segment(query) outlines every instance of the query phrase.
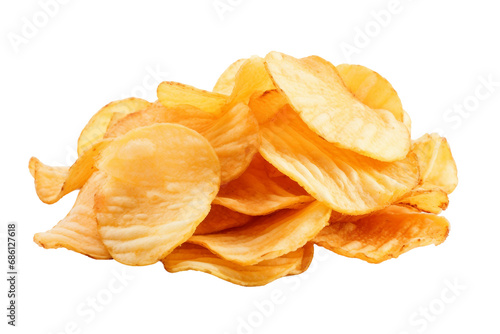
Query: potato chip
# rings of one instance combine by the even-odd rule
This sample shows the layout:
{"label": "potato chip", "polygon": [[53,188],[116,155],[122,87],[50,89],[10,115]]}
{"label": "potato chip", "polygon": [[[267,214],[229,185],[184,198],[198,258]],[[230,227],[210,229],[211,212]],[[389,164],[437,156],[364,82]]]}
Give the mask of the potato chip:
{"label": "potato chip", "polygon": [[266,215],[278,210],[286,208],[290,208],[303,203],[311,202],[314,198],[309,195],[306,191],[295,182],[280,172],[273,166],[266,161],[260,154],[256,154],[252,162],[245,172],[238,178],[222,186],[217,196],[214,200],[214,204],[222,205],[235,211],[254,216],[261,215]]}
{"label": "potato chip", "polygon": [[251,97],[248,105],[254,114],[259,124],[264,123],[277,114],[280,109],[287,104],[287,100],[279,91],[275,89],[276,90],[270,90],[263,92],[255,92]]}
{"label": "potato chip", "polygon": [[78,140],[78,149],[77,147],[78,155],[80,156],[98,142],[102,139],[110,122],[113,117],[117,118],[119,114],[121,117],[130,113],[144,109],[150,105],[148,101],[138,98],[128,98],[121,100],[115,101],[108,104],[99,110],[90,120],[82,131]]}
{"label": "potato chip", "polygon": [[376,72],[364,66],[358,65],[341,64],[336,67],[340,76],[347,87],[354,95],[357,99],[368,106],[373,109],[382,109],[391,112],[397,120],[405,124],[409,132],[411,132],[411,121],[408,115],[404,110],[400,99],[397,93],[391,84],[386,79]]}
{"label": "potato chip", "polygon": [[339,213],[354,215],[359,215],[375,211],[387,206],[400,198],[417,185],[418,181],[418,164],[415,154],[411,153],[405,159],[395,162],[384,162],[360,155],[352,151],[340,148],[316,135],[289,107],[285,107],[276,117],[261,126],[262,141],[260,151],[263,157],[283,173],[300,184],[307,192]]}
{"label": "potato chip", "polygon": [[242,226],[251,221],[253,217],[242,213],[237,212],[220,205],[216,205],[212,204],[209,214],[205,218],[198,226],[195,231],[194,235],[200,235],[213,233],[236,227]]}
{"label": "potato chip", "polygon": [[52,204],[56,202],[67,194],[73,191],[81,188],[96,169],[95,165],[95,161],[103,149],[107,147],[110,141],[101,141],[96,144],[90,149],[86,150],[71,167],[62,166],[60,167],[53,167],[44,164],[34,157],[30,158],[29,166],[35,181],[35,187],[37,194],[41,201],[47,204]]}
{"label": "potato chip", "polygon": [[225,259],[241,265],[252,265],[262,261],[272,259],[302,247],[318,233],[328,222],[331,210],[326,206],[316,201],[299,210],[285,209],[266,216],[255,217],[252,221],[240,227],[218,233],[205,235],[196,235],[190,238],[189,242],[204,246]]}
{"label": "potato chip", "polygon": [[396,258],[400,255],[414,248],[433,244],[438,245],[446,239],[449,231],[449,223],[445,218],[431,214],[426,214],[415,212],[411,209],[393,206],[353,222],[332,222],[315,237],[313,241],[317,244],[343,256],[358,258],[371,263],[379,263],[392,258]]}
{"label": "potato chip", "polygon": [[102,185],[105,178],[104,174],[100,172],[95,172],[88,180],[83,187],[80,192],[73,207],[66,217],[59,222],[49,231],[35,234],[34,241],[40,246],[47,249],[64,248],[71,250],[96,259],[111,259],[111,256],[102,242],[97,230],[97,226],[96,215],[94,209],[94,196],[98,188]]}
{"label": "potato chip", "polygon": [[98,163],[99,169],[109,174],[107,180],[95,195],[95,204],[99,232],[106,247],[113,258],[122,263],[130,265],[145,265],[152,264],[163,258],[192,235],[198,225],[209,212],[211,202],[218,192],[220,183],[220,165],[217,157],[209,142],[195,131],[181,125],[164,123],[135,129],[116,139],[104,150]]}
{"label": "potato chip", "polygon": [[210,274],[232,283],[244,286],[259,286],[264,285],[284,276],[301,273],[306,270],[312,260],[314,249],[312,244],[308,244],[303,247],[274,259],[266,260],[254,265],[248,266],[243,266],[218,257],[204,247],[188,243],[186,243],[177,248],[164,259],[162,261],[166,270],[172,273],[189,270],[196,270]]}
{"label": "potato chip", "polygon": [[239,59],[230,65],[222,74],[217,81],[213,89],[213,92],[226,95],[231,95],[235,82],[236,73],[237,73],[241,66],[247,59]]}
{"label": "potato chip", "polygon": [[157,89],[157,96],[162,105],[166,107],[175,107],[179,105],[190,105],[212,114],[217,115],[221,114],[223,106],[225,105],[228,97],[226,95],[210,92],[176,82],[169,82],[165,81],[160,84]]}
{"label": "potato chip", "polygon": [[285,96],[292,107],[312,130],[330,142],[338,146],[381,161],[394,161],[404,159],[410,148],[410,135],[405,125],[394,118],[391,112],[381,110],[374,110],[357,100],[342,82],[340,78],[324,80],[325,76],[333,77],[338,76],[337,72],[325,64],[317,62],[322,69],[321,71],[311,67],[307,62],[276,52],[270,52],[265,59],[265,63],[274,83]]}
{"label": "potato chip", "polygon": [[406,196],[398,201],[398,205],[410,206],[424,212],[439,214],[448,207],[449,201],[447,194],[443,190],[439,189],[426,190],[424,189],[416,189],[418,190],[413,190]]}

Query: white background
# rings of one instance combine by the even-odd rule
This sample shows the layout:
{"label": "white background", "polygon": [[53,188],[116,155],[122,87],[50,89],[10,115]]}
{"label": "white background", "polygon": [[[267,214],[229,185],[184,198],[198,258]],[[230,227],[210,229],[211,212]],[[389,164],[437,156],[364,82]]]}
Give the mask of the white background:
{"label": "white background", "polygon": [[[457,1],[401,0],[398,9],[382,27],[372,14],[392,8],[389,0],[343,1],[270,1],[259,0],[187,1],[67,1],[45,22],[38,0],[10,1],[2,0],[0,10],[1,34],[0,90],[1,98],[1,128],[0,219],[3,238],[9,221],[18,222],[19,268],[18,328],[6,326],[7,281],[0,279],[1,332],[16,333],[248,333],[500,333],[500,300],[498,246],[500,223],[498,216],[500,96],[499,10],[493,0]],[[144,267],[127,267],[112,261],[97,261],[66,250],[44,250],[31,241],[34,233],[49,229],[70,210],[76,196],[75,192],[49,207],[38,200],[27,166],[32,155],[46,163],[64,165],[74,162],[77,137],[91,115],[108,102],[134,94],[155,100],[155,86],[162,80],[178,81],[210,90],[220,74],[232,61],[255,54],[263,56],[272,49],[300,57],[317,54],[336,64],[347,62],[364,64],[388,78],[395,87],[413,121],[413,139],[439,128],[448,138],[458,166],[460,182],[444,215],[451,221],[451,233],[444,245],[424,247],[376,266],[317,249],[315,265],[299,279],[283,279],[259,288],[239,287],[203,273],[191,272],[168,274],[160,264]],[[108,286],[115,275],[128,275],[119,292],[111,293]],[[22,37],[25,20],[33,21],[41,27],[30,36]],[[100,311],[90,312],[89,299],[109,297]],[[2,276],[6,273],[6,247],[4,238],[0,247]],[[481,81],[489,78],[497,83],[490,93]],[[367,29],[371,36],[361,44],[359,31]],[[341,50],[348,44],[357,49],[351,56]],[[13,36],[25,38],[16,48],[10,41]],[[218,12],[213,4],[227,5],[225,12]],[[447,288],[451,283],[460,285],[455,294]],[[271,296],[282,296],[270,307]],[[477,99],[476,90],[483,94]]]}

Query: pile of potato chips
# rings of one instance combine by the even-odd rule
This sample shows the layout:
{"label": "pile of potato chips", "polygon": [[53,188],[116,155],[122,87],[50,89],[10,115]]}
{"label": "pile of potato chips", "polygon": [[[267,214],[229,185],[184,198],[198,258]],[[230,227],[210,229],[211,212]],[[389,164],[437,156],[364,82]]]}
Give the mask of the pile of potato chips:
{"label": "pile of potato chips", "polygon": [[442,243],[448,235],[449,222],[438,214],[448,206],[448,196],[457,186],[457,169],[446,140],[433,133],[411,141],[411,122],[391,84],[376,72],[359,65],[334,65],[316,55],[300,59],[273,51],[264,58],[255,56],[234,62],[219,78],[212,92],[173,82],[162,82],[157,89],[158,101],[151,103],[136,97],[110,103],[96,113],[83,130],[78,141],[78,160],[70,167],[50,167],[32,157],[29,166],[39,198],[50,205],[74,190],[80,189],[76,202],[68,215],[49,231],[34,235],[35,242],[46,249],[63,247],[96,259],[114,259],[126,265],[149,265],[161,261],[168,272],[198,270],[244,286],[264,285],[278,278],[303,273],[312,261],[315,244],[342,255],[376,263],[395,257],[416,247]]}

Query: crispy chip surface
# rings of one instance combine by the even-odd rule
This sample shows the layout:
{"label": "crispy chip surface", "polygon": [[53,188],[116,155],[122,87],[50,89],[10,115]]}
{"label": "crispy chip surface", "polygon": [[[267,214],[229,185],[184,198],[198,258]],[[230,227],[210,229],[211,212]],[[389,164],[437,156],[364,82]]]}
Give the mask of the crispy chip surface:
{"label": "crispy chip surface", "polygon": [[192,235],[198,225],[209,212],[211,202],[218,192],[220,183],[220,165],[217,157],[209,142],[197,132],[181,125],[165,123],[135,129],[116,139],[104,150],[98,163],[99,169],[107,173],[108,177],[95,196],[95,205],[99,232],[106,247],[114,259],[127,265],[146,265],[154,263],[163,258]]}
{"label": "crispy chip surface", "polygon": [[105,178],[104,174],[100,172],[95,172],[88,180],[83,187],[80,192],[73,207],[65,218],[60,221],[51,230],[44,232],[35,234],[34,240],[38,245],[47,249],[58,248],[62,247],[96,259],[111,259],[111,256],[102,242],[97,230],[97,226],[96,215],[94,209],[94,196],[96,192],[101,186]]}
{"label": "crispy chip surface", "polygon": [[410,148],[410,135],[405,125],[397,120],[391,112],[382,110],[376,111],[357,100],[343,83],[334,67],[323,62],[317,62],[317,67],[310,66],[311,59],[304,61],[276,52],[270,52],[265,59],[265,63],[274,83],[283,93],[292,107],[309,127],[328,141],[342,147],[381,161],[392,161],[404,159]]}
{"label": "crispy chip surface", "polygon": [[371,263],[379,263],[398,256],[414,248],[433,244],[438,245],[446,239],[449,231],[449,223],[445,218],[431,214],[418,213],[411,209],[392,206],[353,222],[349,221],[332,222],[315,237],[313,241],[317,244],[343,256],[358,258]]}
{"label": "crispy chip surface", "polygon": [[259,286],[264,285],[284,276],[298,274],[306,270],[312,259],[314,250],[312,244],[308,244],[294,251],[273,259],[263,261],[257,264],[248,266],[243,266],[221,258],[217,256],[205,248],[194,244],[186,243],[177,248],[164,259],[162,261],[166,270],[172,273],[189,270],[196,270],[210,274],[232,283],[244,286]]}
{"label": "crispy chip surface", "polygon": [[420,211],[437,214],[441,213],[444,210],[448,207],[449,201],[447,194],[443,190],[439,189],[426,190],[424,189],[416,189],[411,191],[408,195],[401,199],[398,203],[400,205],[409,206],[417,209]]}
{"label": "crispy chip surface", "polygon": [[248,105],[254,114],[259,124],[264,123],[277,114],[280,109],[288,103],[286,99],[278,90],[274,89],[275,90],[269,90],[262,93],[258,92],[254,93],[251,97]]}
{"label": "crispy chip surface", "polygon": [[328,205],[334,210],[340,213],[352,215],[359,215],[375,211],[387,206],[403,196],[417,185],[419,176],[418,163],[414,154],[410,153],[407,158],[396,162],[384,162],[369,158],[349,150],[342,149],[318,136],[292,111],[288,108],[284,108],[276,117],[261,126],[262,141],[260,151],[263,157],[283,173],[300,184],[310,194],[318,200]]}
{"label": "crispy chip surface", "polygon": [[260,154],[256,154],[250,165],[240,177],[222,186],[216,198],[214,199],[214,203],[251,216],[266,215],[278,210],[293,207],[299,204],[312,201],[314,198],[307,193],[303,188],[266,161]]}
{"label": "crispy chip surface", "polygon": [[262,261],[275,258],[295,250],[304,245],[316,235],[328,222],[331,210],[326,206],[316,201],[301,209],[282,210],[266,216],[255,217],[252,221],[240,227],[218,233],[205,235],[197,235],[190,238],[189,242],[204,246],[225,259],[241,265],[252,265]]}
{"label": "crispy chip surface", "polygon": [[118,118],[118,116],[124,117],[127,114],[141,110],[149,106],[151,104],[147,101],[139,98],[128,98],[121,100],[115,101],[108,104],[99,110],[90,120],[82,131],[78,140],[78,149],[77,147],[78,155],[80,156],[98,142],[102,139],[113,117]]}
{"label": "crispy chip surface", "polygon": [[213,92],[230,96],[235,84],[235,80],[236,74],[242,65],[247,59],[239,59],[230,65],[221,75],[217,81],[213,89]]}
{"label": "crispy chip surface", "polygon": [[199,235],[208,234],[217,232],[236,227],[242,226],[251,221],[253,217],[242,213],[237,212],[220,205],[212,204],[209,214],[205,218],[198,226],[194,234]]}

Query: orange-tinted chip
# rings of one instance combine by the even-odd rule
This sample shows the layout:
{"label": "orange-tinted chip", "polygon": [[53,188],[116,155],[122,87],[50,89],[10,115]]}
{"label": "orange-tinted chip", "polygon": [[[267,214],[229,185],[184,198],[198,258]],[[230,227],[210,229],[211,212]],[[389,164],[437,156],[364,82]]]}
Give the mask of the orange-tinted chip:
{"label": "orange-tinted chip", "polygon": [[213,92],[230,96],[235,84],[235,78],[237,73],[241,66],[247,59],[239,59],[230,65],[222,74],[219,78],[214,87]]}
{"label": "orange-tinted chip", "polygon": [[225,230],[231,228],[242,226],[249,222],[253,217],[229,209],[225,207],[220,205],[216,205],[212,204],[209,214],[205,218],[198,226],[194,234],[199,235],[214,233]]}
{"label": "orange-tinted chip", "polygon": [[443,190],[439,189],[428,190],[422,189],[415,189],[417,190],[412,190],[409,194],[400,200],[399,200],[398,204],[412,207],[424,212],[439,214],[448,207],[449,201],[447,194]]}
{"label": "orange-tinted chip", "polygon": [[254,93],[251,97],[248,105],[254,114],[259,124],[264,123],[277,114],[280,109],[287,104],[287,100],[278,90],[274,89],[263,92],[258,92]]}

